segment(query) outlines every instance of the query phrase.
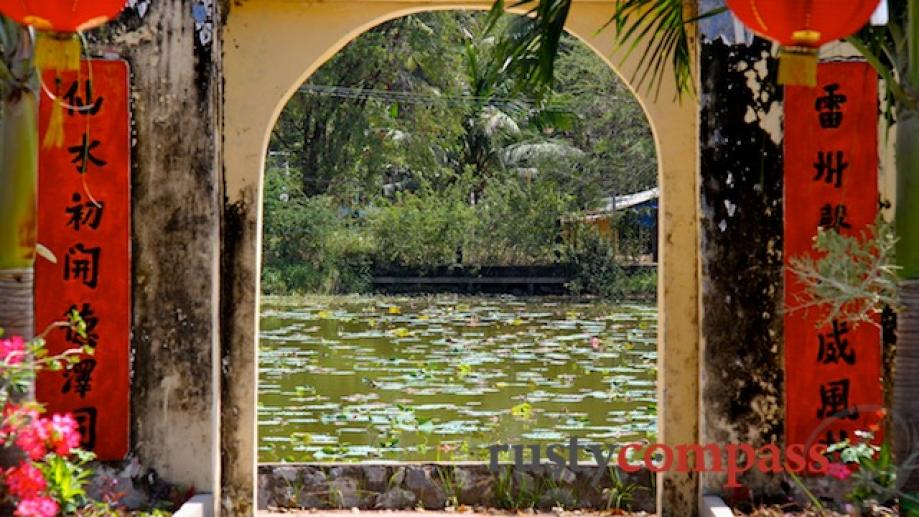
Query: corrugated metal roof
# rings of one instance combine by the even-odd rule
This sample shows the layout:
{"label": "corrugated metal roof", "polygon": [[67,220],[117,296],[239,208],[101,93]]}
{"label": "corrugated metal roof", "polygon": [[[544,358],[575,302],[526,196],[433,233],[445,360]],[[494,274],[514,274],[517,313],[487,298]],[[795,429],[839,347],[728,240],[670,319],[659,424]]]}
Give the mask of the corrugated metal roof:
{"label": "corrugated metal roof", "polygon": [[621,210],[642,204],[655,199],[659,199],[660,191],[658,187],[640,192],[619,196],[605,198],[603,205],[598,209],[599,211],[612,212],[617,210]]}

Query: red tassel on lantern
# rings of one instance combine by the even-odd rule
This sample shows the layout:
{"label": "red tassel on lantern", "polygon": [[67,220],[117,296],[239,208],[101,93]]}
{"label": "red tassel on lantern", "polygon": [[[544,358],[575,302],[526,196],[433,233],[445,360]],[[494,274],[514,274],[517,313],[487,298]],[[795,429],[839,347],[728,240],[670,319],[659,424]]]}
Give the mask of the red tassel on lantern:
{"label": "red tassel on lantern", "polygon": [[816,69],[819,47],[828,42],[846,37],[856,32],[865,25],[878,5],[879,0],[727,0],[728,8],[752,31],[781,45],[778,80],[780,84],[816,87]]}
{"label": "red tassel on lantern", "polygon": [[[67,71],[75,71],[80,69],[81,43],[75,34],[39,32],[36,37],[35,52],[35,63],[39,70],[55,70],[57,74]],[[42,144],[46,148],[60,148],[64,146],[64,131],[63,127],[64,109],[60,102],[53,102],[49,123]]]}

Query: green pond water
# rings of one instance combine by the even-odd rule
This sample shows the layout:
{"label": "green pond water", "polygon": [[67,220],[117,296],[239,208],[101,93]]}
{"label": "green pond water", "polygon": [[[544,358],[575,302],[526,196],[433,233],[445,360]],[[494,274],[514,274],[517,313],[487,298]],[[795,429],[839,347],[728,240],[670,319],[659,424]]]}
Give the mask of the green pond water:
{"label": "green pond water", "polygon": [[488,460],[487,446],[499,443],[561,443],[573,436],[589,438],[594,442],[615,443],[650,437],[655,431],[656,403],[655,399],[657,308],[652,305],[600,303],[540,298],[434,296],[430,297],[351,297],[263,298],[261,318],[259,392],[259,459],[263,462],[466,460]]}

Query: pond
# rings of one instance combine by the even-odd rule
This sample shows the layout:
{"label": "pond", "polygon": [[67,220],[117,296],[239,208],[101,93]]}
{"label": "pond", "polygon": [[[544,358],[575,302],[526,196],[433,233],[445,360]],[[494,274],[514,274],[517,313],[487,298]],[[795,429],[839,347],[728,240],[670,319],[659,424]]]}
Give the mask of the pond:
{"label": "pond", "polygon": [[575,435],[595,442],[614,443],[654,437],[656,413],[656,307],[652,305],[573,301],[566,299],[497,297],[478,298],[450,296],[418,297],[263,297],[259,357],[259,458],[260,462],[397,461],[488,460],[488,446],[499,443],[560,443]]}

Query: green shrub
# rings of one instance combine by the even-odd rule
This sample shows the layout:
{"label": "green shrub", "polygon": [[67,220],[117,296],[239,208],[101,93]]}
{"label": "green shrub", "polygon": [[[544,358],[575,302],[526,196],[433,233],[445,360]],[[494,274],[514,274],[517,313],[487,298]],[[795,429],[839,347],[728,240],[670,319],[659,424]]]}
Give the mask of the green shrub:
{"label": "green shrub", "polygon": [[401,193],[391,200],[378,201],[361,212],[352,212],[344,202],[332,196],[304,196],[297,174],[282,169],[271,169],[266,176],[264,218],[262,288],[267,294],[324,293],[328,294],[370,291],[375,266],[413,268],[422,272],[461,261],[468,266],[549,264],[562,262],[571,265],[572,279],[568,287],[573,294],[589,294],[616,299],[626,296],[652,297],[657,289],[655,273],[645,271],[632,275],[625,274],[615,259],[614,245],[592,226],[561,243],[559,221],[575,210],[574,198],[563,191],[555,181],[544,179],[525,180],[517,177],[495,179],[487,183],[476,205],[469,205],[470,184],[459,182],[438,192]]}
{"label": "green shrub", "polygon": [[591,294],[611,299],[621,299],[624,294],[624,284],[626,276],[621,267],[616,263],[615,251],[611,242],[600,234],[596,228],[587,226],[573,241],[568,243],[565,255],[567,261],[572,269],[572,279],[567,286],[574,295]]}
{"label": "green shrub", "polygon": [[448,192],[441,195],[427,194],[401,194],[395,200],[373,210],[369,216],[369,222],[376,249],[376,256],[381,264],[429,269],[436,266],[454,264],[459,250],[463,249],[474,220],[473,210],[460,195]]}
{"label": "green shrub", "polygon": [[274,169],[266,174],[263,245],[262,291],[273,294],[285,294],[311,292],[330,293],[359,292],[368,290],[371,282],[372,247],[357,219],[343,216],[340,202],[329,196],[305,197],[299,186],[284,170]]}
{"label": "green shrub", "polygon": [[375,252],[375,247],[367,229],[360,221],[353,221],[330,233],[325,240],[325,248],[327,257],[322,289],[326,293],[359,293],[369,291],[372,286],[373,268],[373,259]]}
{"label": "green shrub", "polygon": [[653,268],[642,268],[636,272],[624,275],[623,288],[623,294],[628,297],[653,298],[657,296],[657,271]]}
{"label": "green shrub", "polygon": [[549,181],[527,181],[516,178],[511,178],[503,181],[493,181],[485,188],[481,202],[475,206],[476,221],[474,237],[467,248],[467,260],[477,265],[519,265],[556,263],[562,250],[557,242],[560,229],[559,220],[574,209],[574,197],[562,191],[556,183]]}

